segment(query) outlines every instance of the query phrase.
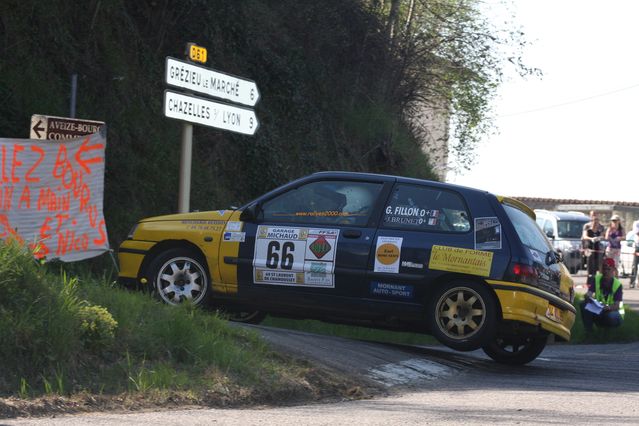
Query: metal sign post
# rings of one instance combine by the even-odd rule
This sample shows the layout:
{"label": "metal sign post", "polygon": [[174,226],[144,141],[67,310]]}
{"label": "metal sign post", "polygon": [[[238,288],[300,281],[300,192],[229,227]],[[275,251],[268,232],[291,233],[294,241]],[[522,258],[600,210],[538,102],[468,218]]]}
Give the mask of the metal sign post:
{"label": "metal sign post", "polygon": [[187,213],[190,209],[190,189],[191,175],[192,153],[192,145],[193,125],[185,121],[182,128],[181,145],[179,191],[178,213]]}
{"label": "metal sign post", "polygon": [[194,92],[253,108],[260,99],[260,94],[256,84],[251,80],[196,65],[192,62],[206,63],[207,57],[206,49],[189,42],[186,46],[186,62],[166,57],[165,84],[186,91],[181,93],[165,89],[164,100],[164,113],[166,117],[183,121],[181,141],[180,173],[178,203],[178,213],[189,213],[192,152],[193,123],[253,136],[260,124],[253,110],[247,107],[209,100],[191,95]]}

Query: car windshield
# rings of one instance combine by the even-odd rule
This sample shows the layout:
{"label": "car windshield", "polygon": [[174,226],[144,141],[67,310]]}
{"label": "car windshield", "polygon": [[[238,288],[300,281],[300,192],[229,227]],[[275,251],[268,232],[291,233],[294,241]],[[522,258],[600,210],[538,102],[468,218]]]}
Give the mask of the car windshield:
{"label": "car windshield", "polygon": [[574,238],[578,239],[582,237],[583,227],[586,222],[582,221],[570,220],[560,220],[557,222],[558,238]]}
{"label": "car windshield", "polygon": [[534,220],[524,212],[508,204],[503,204],[504,208],[512,223],[522,243],[528,247],[543,253],[547,253],[553,249],[550,243]]}

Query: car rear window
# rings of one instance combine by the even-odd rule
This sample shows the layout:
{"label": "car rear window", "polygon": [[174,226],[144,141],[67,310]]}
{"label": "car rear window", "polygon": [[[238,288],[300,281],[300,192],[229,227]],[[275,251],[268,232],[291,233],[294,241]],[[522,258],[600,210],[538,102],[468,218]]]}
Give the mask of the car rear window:
{"label": "car rear window", "polygon": [[429,187],[406,184],[396,184],[384,209],[384,215],[382,223],[382,227],[393,228],[460,233],[466,232],[470,230],[469,214],[461,196],[454,192]]}
{"label": "car rear window", "polygon": [[546,253],[552,250],[552,247],[547,239],[543,234],[536,222],[527,214],[521,210],[504,202],[503,206],[515,229],[522,243],[526,246],[541,252]]}

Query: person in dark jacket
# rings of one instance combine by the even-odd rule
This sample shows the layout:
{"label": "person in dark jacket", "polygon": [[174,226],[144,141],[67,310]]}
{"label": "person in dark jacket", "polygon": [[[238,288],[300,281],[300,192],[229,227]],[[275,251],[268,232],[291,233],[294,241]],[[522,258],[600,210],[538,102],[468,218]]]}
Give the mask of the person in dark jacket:
{"label": "person in dark jacket", "polygon": [[603,256],[603,248],[601,242],[604,238],[605,234],[605,227],[600,223],[598,213],[594,211],[590,211],[590,217],[591,221],[585,224],[583,228],[582,237],[583,248],[589,253],[587,260],[587,268],[588,276],[594,276],[600,269]]}

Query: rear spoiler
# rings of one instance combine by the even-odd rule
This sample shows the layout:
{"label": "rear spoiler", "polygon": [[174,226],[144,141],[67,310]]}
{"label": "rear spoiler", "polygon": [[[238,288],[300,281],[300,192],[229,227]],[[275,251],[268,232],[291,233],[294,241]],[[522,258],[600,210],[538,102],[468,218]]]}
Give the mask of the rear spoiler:
{"label": "rear spoiler", "polygon": [[497,196],[497,198],[500,203],[504,203],[512,205],[522,211],[528,215],[534,220],[536,220],[536,214],[532,209],[522,202],[516,199],[508,197],[501,196]]}

